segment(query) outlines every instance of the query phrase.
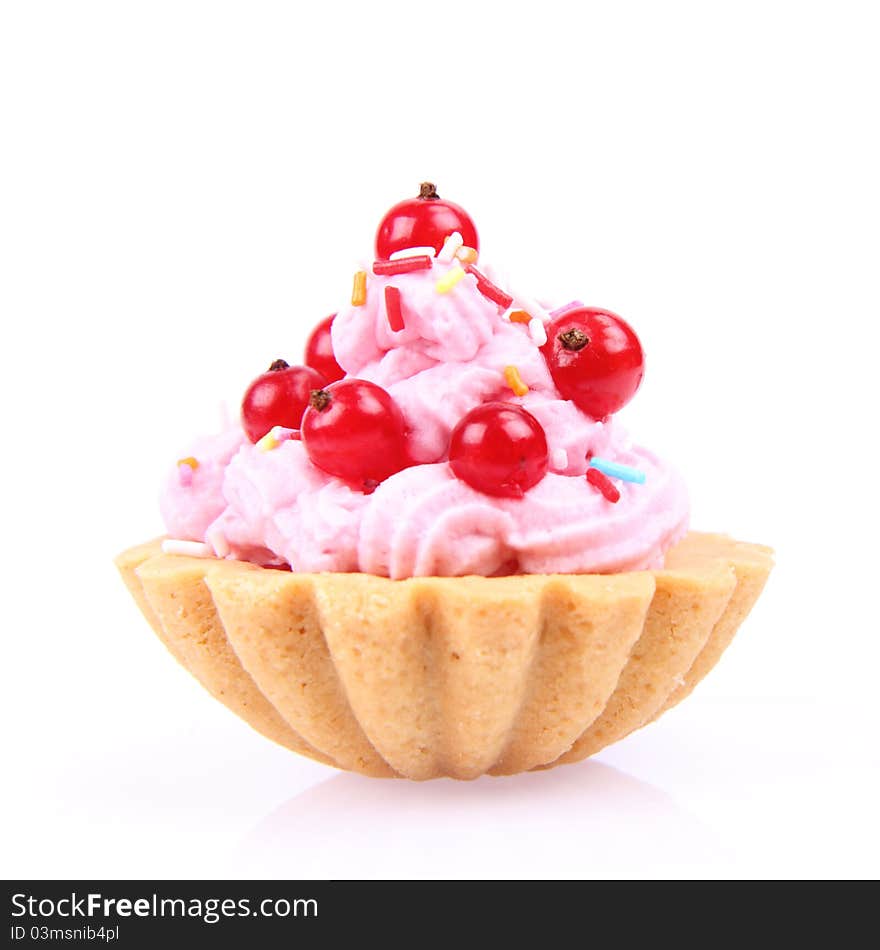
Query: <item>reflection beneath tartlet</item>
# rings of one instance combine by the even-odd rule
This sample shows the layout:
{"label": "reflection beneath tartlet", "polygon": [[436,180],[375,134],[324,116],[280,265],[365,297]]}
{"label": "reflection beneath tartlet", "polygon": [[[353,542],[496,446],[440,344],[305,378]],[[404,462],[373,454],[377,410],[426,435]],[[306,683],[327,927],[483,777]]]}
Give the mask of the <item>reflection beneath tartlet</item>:
{"label": "reflection beneath tartlet", "polygon": [[487,777],[468,783],[445,779],[422,783],[371,779],[348,773],[337,775],[290,799],[262,820],[241,843],[232,857],[230,870],[241,877],[336,878],[578,878],[675,873],[678,866],[698,864],[719,865],[728,857],[714,833],[661,790],[595,759],[577,765],[499,779]]}

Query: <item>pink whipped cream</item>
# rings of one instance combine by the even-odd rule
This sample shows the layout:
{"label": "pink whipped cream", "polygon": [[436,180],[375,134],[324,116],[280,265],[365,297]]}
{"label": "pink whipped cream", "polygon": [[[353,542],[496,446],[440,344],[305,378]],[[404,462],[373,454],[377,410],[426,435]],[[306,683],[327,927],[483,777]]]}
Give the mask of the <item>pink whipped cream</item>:
{"label": "pink whipped cream", "polygon": [[[631,443],[614,419],[599,423],[559,396],[528,325],[513,323],[477,290],[475,278],[467,274],[449,293],[438,293],[434,284],[451,265],[435,262],[433,269],[386,278],[369,274],[366,304],[341,308],[331,328],[336,359],[348,375],[378,383],[394,397],[410,427],[410,451],[417,464],[386,479],[371,495],[363,494],[312,465],[301,441],[287,441],[268,451],[250,443],[239,426],[195,443],[186,451],[200,463],[190,478],[181,478],[177,467],[169,474],[161,493],[161,510],[171,537],[205,542],[215,554],[303,572],[365,572],[396,578],[435,575],[614,572],[661,568],[665,552],[687,531],[689,501],[681,476],[650,452]],[[495,398],[520,404],[537,418],[546,432],[551,471],[521,499],[497,498],[480,493],[455,477],[445,459],[451,430],[470,409]],[[643,470],[645,484],[618,483],[621,499],[612,505],[585,480],[587,453]],[[401,290],[405,330],[391,331],[385,311],[384,286],[390,282]],[[515,365],[530,392],[516,398],[505,381],[504,367]]]}

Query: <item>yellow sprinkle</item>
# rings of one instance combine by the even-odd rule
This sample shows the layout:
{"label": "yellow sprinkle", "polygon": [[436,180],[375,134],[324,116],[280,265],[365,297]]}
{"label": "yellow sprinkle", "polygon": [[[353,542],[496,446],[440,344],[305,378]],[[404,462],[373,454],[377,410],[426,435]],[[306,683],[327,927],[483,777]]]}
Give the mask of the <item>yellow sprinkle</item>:
{"label": "yellow sprinkle", "polygon": [[462,246],[457,251],[455,255],[458,260],[466,264],[473,264],[477,262],[478,256],[478,252],[473,248],[466,246]]}
{"label": "yellow sprinkle", "polygon": [[186,457],[178,460],[177,465],[188,465],[194,472],[199,466],[198,460],[193,457]]}
{"label": "yellow sprinkle", "polygon": [[523,396],[529,391],[529,387],[524,383],[517,368],[512,365],[507,365],[504,370],[505,380],[516,396]]}
{"label": "yellow sprinkle", "polygon": [[257,448],[262,451],[267,452],[277,448],[280,443],[275,437],[274,429],[265,434],[256,444]]}
{"label": "yellow sprinkle", "polygon": [[524,310],[515,310],[510,313],[509,318],[511,322],[516,323],[528,324],[531,320],[531,316]]}
{"label": "yellow sprinkle", "polygon": [[435,286],[436,291],[441,294],[449,293],[464,277],[466,273],[460,266],[455,265],[442,277],[436,281]]}
{"label": "yellow sprinkle", "polygon": [[367,273],[364,271],[358,271],[354,276],[352,295],[351,302],[353,306],[361,306],[365,304],[367,297]]}

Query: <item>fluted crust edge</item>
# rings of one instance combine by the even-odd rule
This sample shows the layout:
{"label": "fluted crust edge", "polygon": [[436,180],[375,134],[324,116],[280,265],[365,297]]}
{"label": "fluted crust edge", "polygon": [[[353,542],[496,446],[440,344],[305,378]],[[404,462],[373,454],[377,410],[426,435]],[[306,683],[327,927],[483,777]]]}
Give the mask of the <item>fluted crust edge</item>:
{"label": "fluted crust edge", "polygon": [[501,775],[577,761],[626,736],[686,697],[719,659],[760,594],[772,566],[771,549],[721,536],[692,532],[668,554],[665,570],[607,575],[522,575],[513,577],[415,578],[398,582],[366,574],[302,574],[266,569],[242,562],[162,554],[161,539],[127,550],[115,561],[131,593],[161,641],[210,693],[265,736],[317,761],[376,777],[471,779],[485,773]]}

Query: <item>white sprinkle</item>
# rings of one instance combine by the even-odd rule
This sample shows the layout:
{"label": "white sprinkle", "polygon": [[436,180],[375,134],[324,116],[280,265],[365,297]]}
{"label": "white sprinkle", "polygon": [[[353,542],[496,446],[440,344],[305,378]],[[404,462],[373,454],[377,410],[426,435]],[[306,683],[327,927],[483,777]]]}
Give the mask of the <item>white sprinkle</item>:
{"label": "white sprinkle", "polygon": [[[546,341],[546,333],[543,329],[543,325],[549,323],[552,319],[547,307],[532,297],[522,293],[507,280],[506,276],[498,269],[489,264],[484,264],[481,268],[489,280],[497,286],[505,289],[514,299],[510,309],[505,313],[504,318],[509,320],[509,313],[513,310],[522,310],[526,312],[533,318],[529,325],[532,338],[538,346],[542,346]],[[542,324],[541,330],[532,327],[536,321]]]}
{"label": "white sprinkle", "polygon": [[497,286],[507,288],[508,282],[504,273],[494,266],[485,262],[480,264],[480,268],[488,279]]}
{"label": "white sprinkle", "polygon": [[176,554],[202,558],[213,557],[213,552],[209,545],[199,542],[175,539],[165,539],[162,543],[162,552],[168,554]]}
{"label": "white sprinkle", "polygon": [[533,317],[528,326],[531,337],[536,346],[541,347],[547,342],[547,335],[545,327],[542,321],[537,317]]}
{"label": "white sprinkle", "polygon": [[513,296],[515,303],[519,305],[519,308],[524,310],[534,318],[539,320],[545,324],[550,322],[551,318],[549,313],[538,301],[531,297],[520,293],[513,288],[509,287],[506,289]]}
{"label": "white sprinkle", "polygon": [[219,558],[226,558],[230,553],[230,547],[222,531],[219,527],[215,526],[207,531],[206,538],[209,544]]}
{"label": "white sprinkle", "polygon": [[462,235],[456,231],[446,238],[443,246],[437,258],[440,262],[451,262],[454,258],[457,252],[464,244]]}
{"label": "white sprinkle", "polygon": [[568,466],[568,455],[565,449],[561,448],[557,448],[552,451],[551,462],[552,467],[556,472],[561,472],[566,470]]}
{"label": "white sprinkle", "polygon": [[427,256],[433,258],[437,255],[434,247],[425,246],[400,249],[392,253],[388,260],[396,260],[410,258],[410,257]]}

